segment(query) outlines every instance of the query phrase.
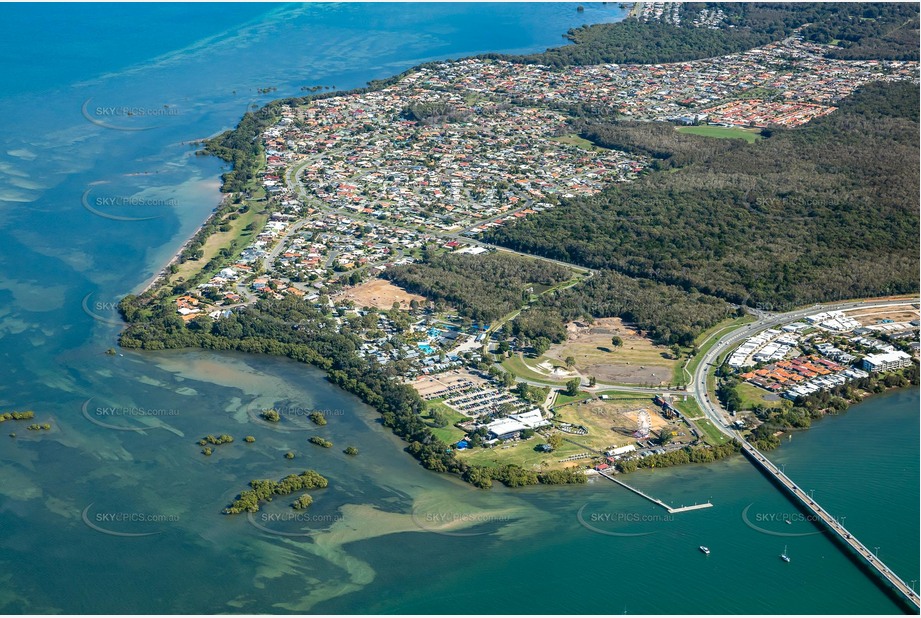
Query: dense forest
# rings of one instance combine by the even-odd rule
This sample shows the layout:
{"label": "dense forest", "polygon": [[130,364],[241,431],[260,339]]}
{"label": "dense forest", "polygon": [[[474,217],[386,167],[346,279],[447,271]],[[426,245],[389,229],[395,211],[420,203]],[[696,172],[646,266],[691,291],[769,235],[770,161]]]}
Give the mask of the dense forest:
{"label": "dense forest", "polygon": [[740,451],[742,444],[734,439],[721,445],[687,446],[677,450],[651,455],[641,459],[628,459],[617,462],[616,467],[619,472],[624,473],[633,472],[640,468],[661,468],[684,465],[691,463],[708,463],[726,458]]}
{"label": "dense forest", "polygon": [[[839,112],[798,129],[765,131],[767,139],[755,144],[679,134],[669,125],[613,124],[581,119],[577,132],[600,145],[645,153],[655,158],[655,169],[637,182],[610,188],[591,198],[562,200],[560,207],[490,233],[490,240],[533,253],[598,268],[601,272],[580,286],[542,297],[512,325],[518,335],[559,340],[563,321],[583,316],[619,316],[638,324],[660,342],[689,344],[694,335],[733,311],[726,301],[779,308],[821,300],[911,291],[918,288],[918,93],[911,85],[872,85],[843,103]],[[494,479],[509,486],[585,482],[578,472],[535,472],[515,466],[489,468],[467,465],[433,434],[420,416],[426,405],[414,390],[398,381],[399,368],[358,357],[358,337],[337,330],[330,318],[301,300],[261,301],[215,323],[205,316],[185,324],[170,303],[128,296],[119,305],[128,326],[119,339],[123,347],[150,349],[193,347],[287,356],[325,370],[330,380],[379,410],[384,423],[409,444],[406,449],[428,469],[458,474],[477,487],[490,487]],[[719,4],[730,27],[716,30],[627,21],[580,28],[567,35],[577,44],[513,60],[562,66],[608,62],[663,62],[708,57],[744,50],[782,38],[804,23],[806,39],[837,45],[829,54],[844,58],[917,58],[918,6],[906,4]],[[471,319],[489,322],[515,309],[530,297],[528,287],[552,285],[573,276],[567,268],[514,256],[427,256],[422,263],[390,269],[387,277],[410,290],[456,306]],[[325,93],[304,98],[281,100],[246,114],[236,129],[206,142],[206,151],[234,165],[223,177],[225,192],[245,192],[262,166],[261,130],[276,117],[279,105],[344,94]],[[450,109],[408,107],[403,114],[423,120],[453,113]],[[686,3],[681,9],[684,22],[703,7],[717,3]],[[270,487],[259,485],[251,497],[259,499]],[[374,90],[399,78],[368,84]]]}
{"label": "dense forest", "polygon": [[550,286],[569,280],[574,275],[570,269],[549,262],[501,253],[494,253],[486,255],[446,254],[441,255],[427,254],[421,262],[393,267],[384,272],[383,276],[411,292],[423,295],[433,300],[446,302],[456,307],[460,313],[475,321],[489,323],[519,308],[530,297],[529,289],[536,285]]}
{"label": "dense forest", "polygon": [[256,175],[262,166],[263,147],[261,141],[261,133],[274,117],[274,107],[270,105],[255,111],[247,111],[234,130],[225,132],[205,142],[205,151],[231,164],[233,168],[222,175],[222,191],[226,193],[243,191],[249,183],[256,179]]}
{"label": "dense forest", "polygon": [[687,291],[678,287],[648,280],[632,278],[613,271],[604,271],[578,286],[544,296],[534,305],[517,318],[514,325],[515,333],[531,339],[542,336],[558,343],[565,338],[564,322],[586,317],[619,317],[645,331],[657,343],[668,345],[676,343],[691,346],[696,335],[732,314],[733,308],[723,300],[694,291]]}
{"label": "dense forest", "polygon": [[818,43],[835,45],[836,49],[828,52],[827,57],[852,60],[867,59],[902,60],[919,60],[919,11],[917,3],[859,3],[830,14],[806,27],[803,32],[806,39]]}
{"label": "dense forest", "polygon": [[634,183],[614,186],[592,197],[563,200],[560,207],[487,233],[487,240],[526,252],[678,286],[688,291],[718,296],[728,301],[779,310],[820,301],[911,292],[918,289],[919,183],[919,98],[916,85],[904,83],[870,84],[842,102],[839,111],[796,129],[765,131],[772,137],[753,144],[681,134],[668,124],[584,124],[581,135],[603,146],[644,152],[656,157],[655,170]]}
{"label": "dense forest", "polygon": [[[577,44],[552,49],[536,54],[512,56],[488,55],[518,62],[543,64],[555,67],[609,63],[632,63],[649,64],[684,61],[719,56],[743,51],[785,38],[797,28],[809,24],[803,35],[808,39],[820,43],[833,43],[838,46],[829,56],[851,59],[918,59],[918,6],[910,3],[689,3],[680,7],[681,27],[659,22],[644,23],[634,19],[582,27],[569,31],[565,37]],[[715,29],[687,26],[703,8],[720,9],[725,14],[724,27]]]}
{"label": "dense forest", "polygon": [[[258,512],[261,502],[271,502],[274,496],[283,496],[303,489],[326,488],[329,480],[312,470],[306,470],[299,475],[291,474],[279,481],[263,480],[250,480],[251,489],[242,491],[230,505],[222,511],[226,514],[238,514],[244,512]],[[309,502],[305,500],[299,503],[309,506]],[[303,505],[295,508],[305,508]]]}

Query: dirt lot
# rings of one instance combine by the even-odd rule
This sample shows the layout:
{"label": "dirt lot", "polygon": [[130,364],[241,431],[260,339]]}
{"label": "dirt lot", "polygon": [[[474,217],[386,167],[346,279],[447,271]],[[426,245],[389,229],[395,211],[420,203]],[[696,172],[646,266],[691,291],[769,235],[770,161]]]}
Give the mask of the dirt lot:
{"label": "dirt lot", "polygon": [[466,383],[476,386],[482,386],[486,384],[485,380],[464,370],[455,370],[432,376],[422,376],[409,384],[416,389],[420,396],[424,398],[431,396],[440,396],[438,392],[443,391],[449,387],[456,385],[460,388]]}
{"label": "dirt lot", "polygon": [[[575,368],[583,377],[595,376],[598,381],[604,383],[645,384],[657,385],[668,384],[671,380],[676,361],[670,358],[670,353],[667,348],[655,345],[635,329],[626,325],[618,318],[602,318],[591,325],[581,322],[573,322],[567,325],[567,341],[561,344],[553,345],[544,356],[563,366],[566,358],[571,355],[576,361]],[[614,335],[620,336],[624,342],[621,347],[615,348],[611,341]]]}
{"label": "dirt lot", "polygon": [[422,303],[426,300],[423,296],[412,294],[382,279],[375,279],[366,283],[361,284],[335,296],[333,300],[349,299],[354,301],[356,307],[372,306],[381,309],[391,309],[394,302],[399,302],[402,308],[408,308],[411,301],[416,300]]}
{"label": "dirt lot", "polygon": [[887,319],[897,322],[907,322],[919,319],[919,310],[911,308],[907,307],[899,307],[866,309],[846,312],[845,315],[856,320],[865,326],[877,324],[882,320]]}

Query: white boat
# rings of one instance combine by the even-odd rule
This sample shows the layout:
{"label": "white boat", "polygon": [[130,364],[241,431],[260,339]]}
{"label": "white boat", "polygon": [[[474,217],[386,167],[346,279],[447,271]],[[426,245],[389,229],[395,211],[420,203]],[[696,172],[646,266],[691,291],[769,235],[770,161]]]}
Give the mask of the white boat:
{"label": "white boat", "polygon": [[699,548],[702,553],[709,555],[710,553],[710,549],[705,546],[700,546]]}
{"label": "white boat", "polygon": [[783,552],[780,556],[780,558],[786,562],[790,563],[790,559],[787,553],[787,546],[785,546]]}

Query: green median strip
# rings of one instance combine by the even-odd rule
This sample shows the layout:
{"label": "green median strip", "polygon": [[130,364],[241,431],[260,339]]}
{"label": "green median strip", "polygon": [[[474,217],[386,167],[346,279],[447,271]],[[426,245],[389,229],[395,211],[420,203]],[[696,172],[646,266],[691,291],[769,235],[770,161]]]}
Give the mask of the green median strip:
{"label": "green median strip", "polygon": [[703,433],[707,442],[718,445],[726,442],[729,439],[707,419],[702,419],[700,420],[694,421],[695,423]]}

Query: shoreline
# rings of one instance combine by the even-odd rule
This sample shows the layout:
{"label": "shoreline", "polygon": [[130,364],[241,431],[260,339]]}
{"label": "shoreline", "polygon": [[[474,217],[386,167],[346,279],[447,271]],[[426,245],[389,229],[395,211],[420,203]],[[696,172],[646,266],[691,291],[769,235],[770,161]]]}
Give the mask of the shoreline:
{"label": "shoreline", "polygon": [[[450,56],[446,58],[422,61],[392,75],[377,79],[369,79],[364,85],[342,90],[337,89],[306,94],[293,94],[289,96],[273,99],[261,105],[253,113],[279,104],[297,101],[304,103],[310,100],[340,97],[363,91],[372,91],[383,87],[433,62],[457,61],[469,58],[477,58],[486,55],[511,55],[518,53],[513,50],[504,52],[488,51],[465,55],[457,57]],[[169,260],[164,263],[156,273],[133,288],[129,295],[140,296],[150,291],[164,275],[165,271],[179,259],[189,244],[206,226],[226,203],[232,192],[225,192],[221,182],[221,200],[209,215],[180,246]],[[204,153],[208,156],[220,159],[217,155],[209,151],[207,147],[209,141],[216,139],[225,134],[236,130],[240,122],[251,111],[247,108],[230,129],[218,131],[208,137],[187,139],[178,142],[184,145],[200,144]],[[634,10],[638,5],[641,9],[643,3],[634,3],[633,7],[624,14],[623,18],[615,21],[602,21],[594,22],[588,26],[614,23],[631,18]],[[533,53],[540,53],[544,48],[540,45],[535,45]],[[576,45],[573,43],[565,43],[561,45],[557,44],[550,47],[566,47]],[[222,174],[218,174],[217,180],[222,181]],[[566,31],[561,36],[565,37]]]}
{"label": "shoreline", "polygon": [[[287,104],[301,105],[311,100],[319,98],[337,98],[357,92],[365,92],[374,91],[396,81],[418,69],[427,63],[422,63],[391,77],[370,82],[367,87],[305,96],[281,98],[267,103],[259,110],[255,128],[257,139],[264,127],[263,123],[273,121],[269,116],[277,113],[277,106]],[[188,238],[169,261],[145,285],[139,295],[146,295],[153,290],[161,289],[169,277],[169,268],[178,262],[189,246],[217,215],[221,215],[232,197],[247,193],[241,190],[233,191],[227,190],[226,183],[222,183],[221,190],[222,197],[219,204],[197,229],[193,235]],[[257,177],[260,170],[264,169],[264,165],[247,166],[244,181],[248,184],[253,178]],[[206,143],[205,152],[212,156],[223,156],[223,152],[218,154],[211,145]],[[236,128],[222,133],[212,140],[231,134],[240,128],[241,120]],[[265,153],[255,154],[247,152],[247,157],[262,157],[260,162],[264,163]],[[642,9],[642,3],[635,3],[630,14]],[[325,370],[329,380],[338,384],[329,371]],[[339,384],[345,390],[357,394],[352,388],[347,388]],[[569,470],[580,470],[577,466]],[[381,412],[380,406],[375,405],[379,412]],[[812,305],[816,307],[823,305]]]}
{"label": "shoreline", "polygon": [[226,203],[231,194],[221,191],[221,198],[219,203],[199,226],[195,230],[193,234],[187,238],[168,261],[161,267],[159,271],[148,279],[137,286],[135,290],[143,286],[139,291],[129,293],[138,296],[145,294],[157,285],[171,266],[177,262],[193,240],[207,225],[218,213]]}
{"label": "shoreline", "polygon": [[[860,391],[865,394],[859,399],[845,399],[847,402],[847,406],[841,410],[836,412],[830,412],[828,408],[824,409],[821,414],[811,421],[813,422],[822,421],[830,417],[835,417],[844,415],[853,407],[866,403],[870,403],[875,399],[886,395],[890,395],[904,391],[915,390],[921,392],[921,386],[909,383],[905,385],[886,387],[882,391],[878,392]],[[811,425],[808,427],[793,427],[776,430],[781,434],[777,436],[779,445],[771,449],[760,449],[763,450],[775,450],[784,444],[782,438],[790,435],[807,432],[814,427]],[[898,373],[903,373],[902,369]]]}
{"label": "shoreline", "polygon": [[627,15],[627,18],[631,18],[635,19],[638,18],[641,13],[645,3],[643,2],[634,2],[633,5]]}

